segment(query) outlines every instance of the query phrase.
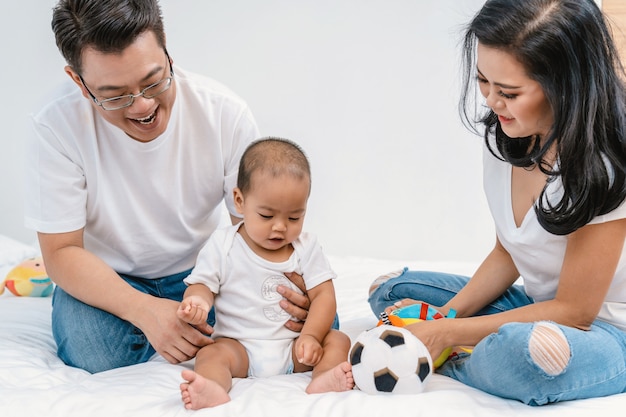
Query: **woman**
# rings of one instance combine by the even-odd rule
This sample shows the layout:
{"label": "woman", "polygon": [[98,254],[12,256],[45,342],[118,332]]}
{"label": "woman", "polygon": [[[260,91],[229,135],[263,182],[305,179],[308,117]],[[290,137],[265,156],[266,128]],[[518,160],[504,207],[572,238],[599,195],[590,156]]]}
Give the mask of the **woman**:
{"label": "woman", "polygon": [[[485,130],[484,187],[496,228],[496,245],[471,278],[447,274],[406,270],[378,278],[370,289],[370,303],[375,315],[421,300],[435,306],[445,315],[454,309],[457,318],[416,323],[406,327],[427,345],[433,358],[453,345],[476,345],[472,354],[462,354],[444,363],[438,372],[490,393],[532,405],[615,394],[626,391],[626,203],[626,94],[622,69],[604,17],[593,0],[489,0],[468,26],[464,42],[465,86],[461,101],[462,117],[469,126],[476,117]],[[473,101],[476,84],[485,100],[486,107],[476,106]],[[513,285],[521,275],[525,286]]]}

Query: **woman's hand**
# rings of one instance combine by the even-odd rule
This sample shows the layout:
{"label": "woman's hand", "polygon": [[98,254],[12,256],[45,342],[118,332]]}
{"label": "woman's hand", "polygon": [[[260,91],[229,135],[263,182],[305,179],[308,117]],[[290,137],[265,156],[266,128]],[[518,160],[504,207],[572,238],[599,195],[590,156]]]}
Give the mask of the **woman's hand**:
{"label": "woman's hand", "polygon": [[454,319],[440,319],[436,320],[430,320],[422,321],[410,324],[404,327],[408,330],[420,340],[425,345],[429,352],[434,363],[444,350],[452,346],[452,343],[448,342],[446,336],[449,332],[448,326]]}
{"label": "woman's hand", "polygon": [[[448,324],[452,324],[450,321],[443,318],[423,320],[404,326],[405,328],[418,338],[427,348],[434,363],[439,358],[443,351],[447,349],[451,346],[451,342],[447,341],[446,335],[449,334]],[[433,309],[439,312],[445,318],[444,310],[447,314],[449,308],[445,306],[442,308],[436,307],[420,301],[412,299],[403,299],[386,308],[385,312],[390,315],[394,310],[413,305],[422,303],[428,306],[429,310]],[[441,322],[446,321],[445,325]]]}

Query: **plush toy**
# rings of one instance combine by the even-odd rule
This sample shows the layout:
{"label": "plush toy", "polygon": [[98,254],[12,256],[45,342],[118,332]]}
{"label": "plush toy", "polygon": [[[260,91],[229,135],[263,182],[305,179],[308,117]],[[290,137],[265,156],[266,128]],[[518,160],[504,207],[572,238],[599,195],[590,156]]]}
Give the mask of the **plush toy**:
{"label": "plush toy", "polygon": [[[409,324],[426,320],[436,320],[444,317],[438,310],[426,303],[417,303],[394,310],[389,314],[382,312],[380,315],[380,320],[378,325],[390,325],[398,327],[403,327]],[[452,352],[452,346],[443,351],[441,355],[435,360],[433,364],[435,368],[441,366],[448,358]],[[447,317],[453,319],[456,315],[456,311],[451,309]]]}
{"label": "plush toy", "polygon": [[5,285],[15,296],[46,297],[52,293],[53,288],[53,284],[46,272],[42,257],[36,257],[24,261],[9,271],[4,281],[0,285],[0,294],[4,293]]}

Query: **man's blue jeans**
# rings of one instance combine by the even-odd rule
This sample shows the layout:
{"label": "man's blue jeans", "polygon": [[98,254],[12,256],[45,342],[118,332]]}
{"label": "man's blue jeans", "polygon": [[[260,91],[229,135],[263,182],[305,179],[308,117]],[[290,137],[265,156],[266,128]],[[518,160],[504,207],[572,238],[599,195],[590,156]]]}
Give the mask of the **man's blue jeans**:
{"label": "man's blue jeans", "polygon": [[[120,367],[146,362],[154,355],[155,351],[142,331],[130,323],[102,310],[90,306],[76,299],[57,286],[54,292],[52,303],[52,332],[57,345],[57,355],[68,365],[84,369],[92,373],[100,372]],[[139,291],[158,297],[181,301],[186,287],[183,280],[192,271],[188,270],[177,274],[155,279],[138,278],[120,274],[122,278]],[[212,309],[207,321],[212,327],[215,322],[214,313]],[[332,328],[340,328],[337,315]]]}
{"label": "man's blue jeans", "polygon": [[[84,369],[93,373],[145,362],[156,352],[142,331],[132,324],[109,313],[83,303],[56,286],[52,302],[52,328],[58,351],[58,356],[68,365]],[[183,280],[191,271],[186,271],[181,273],[156,279],[146,279],[121,275],[129,284],[139,291],[159,297],[180,301],[186,288]]]}

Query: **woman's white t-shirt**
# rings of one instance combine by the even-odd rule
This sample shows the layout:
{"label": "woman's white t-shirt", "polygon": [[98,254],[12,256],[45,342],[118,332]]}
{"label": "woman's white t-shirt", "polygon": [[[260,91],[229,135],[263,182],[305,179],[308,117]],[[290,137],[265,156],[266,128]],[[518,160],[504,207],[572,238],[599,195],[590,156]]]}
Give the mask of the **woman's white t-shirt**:
{"label": "woman's white t-shirt", "polygon": [[[511,256],[523,280],[526,293],[537,302],[555,298],[568,237],[550,234],[540,225],[533,207],[529,211],[518,228],[513,217],[511,186],[512,165],[498,159],[484,146],[483,159],[483,181],[487,200],[494,220],[497,235],[503,246]],[[613,324],[626,331],[626,245],[622,251],[618,266],[598,318]],[[591,223],[601,223],[626,218],[626,203],[622,203],[617,209],[605,215],[594,218]],[[558,179],[548,185],[546,198],[561,192],[561,183]],[[593,275],[587,278],[593,280]]]}

